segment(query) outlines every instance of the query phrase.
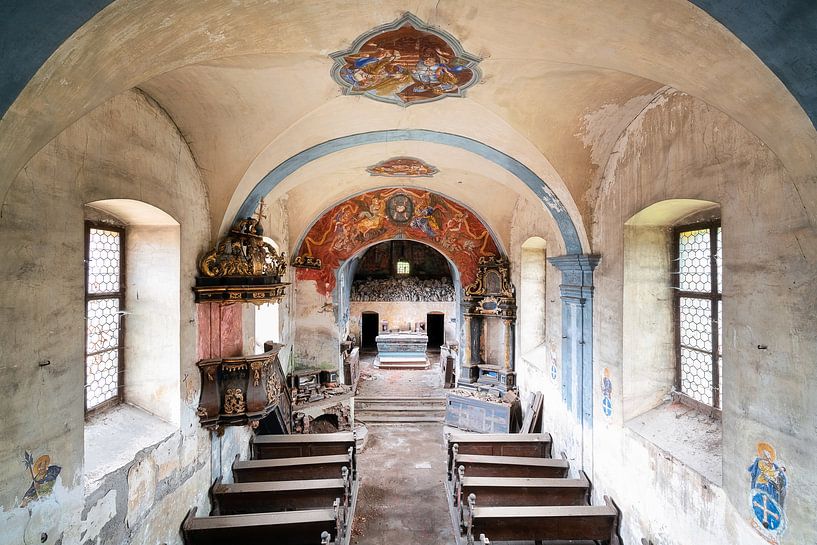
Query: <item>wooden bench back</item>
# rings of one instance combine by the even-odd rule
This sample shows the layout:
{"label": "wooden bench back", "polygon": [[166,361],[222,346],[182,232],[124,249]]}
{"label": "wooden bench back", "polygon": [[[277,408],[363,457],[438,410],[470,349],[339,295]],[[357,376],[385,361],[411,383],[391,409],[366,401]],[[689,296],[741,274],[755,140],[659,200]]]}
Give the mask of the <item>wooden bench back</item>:
{"label": "wooden bench back", "polygon": [[350,447],[350,451],[346,454],[336,455],[267,459],[240,461],[237,455],[233,467],[233,478],[235,482],[275,481],[334,478],[341,473],[341,468],[346,467],[350,470],[353,478],[355,478],[353,469],[355,460],[354,449]]}
{"label": "wooden bench back", "polygon": [[454,485],[454,506],[461,506],[461,499],[474,494],[482,507],[509,506],[528,506],[589,505],[591,488],[589,480],[582,470],[578,479],[558,478],[522,478],[500,477],[468,477],[461,466],[458,470]]}
{"label": "wooden bench back", "polygon": [[566,477],[569,469],[569,464],[565,459],[495,456],[469,455],[457,454],[452,463],[452,469],[449,479],[453,481],[454,473],[453,468],[463,466],[467,475],[477,477],[506,477],[553,478]]}
{"label": "wooden bench back", "polygon": [[605,506],[487,507],[477,507],[477,498],[471,495],[466,504],[466,539],[469,544],[474,544],[474,536],[485,536],[498,541],[594,540],[606,545],[620,545],[620,539],[618,535],[619,511],[609,498],[605,497]]}
{"label": "wooden bench back", "polygon": [[327,508],[332,507],[336,499],[344,512],[349,508],[351,497],[350,482],[347,469],[343,468],[341,478],[331,479],[315,479],[294,481],[276,481],[222,484],[219,478],[211,489],[211,495],[214,515],[224,515]]}
{"label": "wooden bench back", "polygon": [[225,545],[234,543],[244,545],[315,545],[320,544],[327,545],[342,532],[341,522],[335,509],[327,509],[221,516],[195,517],[196,510],[194,506],[188,513],[182,525],[182,532],[185,545]]}
{"label": "wooden bench back", "polygon": [[355,449],[355,441],[353,432],[336,432],[338,433],[294,435],[262,435],[253,437],[251,441],[252,459],[269,459],[290,458],[310,456],[339,455],[348,453],[350,448]]}
{"label": "wooden bench back", "polygon": [[453,459],[457,454],[530,457],[551,458],[552,439],[549,433],[527,434],[493,434],[463,433],[450,433],[447,438],[448,450],[448,468],[451,472]]}

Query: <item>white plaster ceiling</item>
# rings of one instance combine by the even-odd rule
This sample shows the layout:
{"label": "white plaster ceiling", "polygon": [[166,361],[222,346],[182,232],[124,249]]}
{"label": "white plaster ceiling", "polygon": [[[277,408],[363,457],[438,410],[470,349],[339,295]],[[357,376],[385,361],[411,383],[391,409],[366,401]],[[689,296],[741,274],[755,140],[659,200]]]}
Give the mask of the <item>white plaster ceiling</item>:
{"label": "white plaster ceiling", "polygon": [[[19,168],[52,137],[107,99],[132,87],[140,87],[166,109],[189,143],[208,188],[213,231],[224,230],[253,185],[283,160],[328,138],[387,128],[427,128],[475,138],[517,158],[539,175],[563,201],[586,243],[583,227],[589,210],[586,193],[601,173],[614,144],[629,123],[665,85],[680,89],[724,111],[771,147],[795,176],[813,177],[817,134],[805,113],[773,73],[727,30],[686,0],[563,1],[559,0],[421,0],[410,5],[396,1],[303,1],[146,0],[138,3],[119,0],[90,20],[47,61],[0,122],[0,190],[5,191]],[[466,96],[405,108],[342,95],[329,75],[331,52],[347,48],[360,34],[398,17],[406,10],[458,37],[466,51],[482,57],[483,82],[470,89]],[[308,202],[314,215],[322,210],[340,176],[330,161],[323,172],[304,178],[322,198]],[[446,167],[474,184],[482,184],[484,161],[461,155]],[[498,222],[524,188],[495,196]],[[344,191],[366,189],[368,177],[344,176]],[[366,156],[367,165],[388,158],[388,152]],[[407,144],[404,154],[424,157]],[[465,202],[468,196],[451,189],[453,197]],[[477,212],[484,215],[486,203],[475,203]]]}

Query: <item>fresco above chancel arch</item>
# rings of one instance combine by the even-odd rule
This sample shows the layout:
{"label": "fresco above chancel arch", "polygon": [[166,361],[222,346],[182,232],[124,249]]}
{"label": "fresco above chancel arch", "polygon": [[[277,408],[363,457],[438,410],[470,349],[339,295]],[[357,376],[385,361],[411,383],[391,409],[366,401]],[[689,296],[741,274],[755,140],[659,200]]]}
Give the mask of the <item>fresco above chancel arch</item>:
{"label": "fresco above chancel arch", "polygon": [[[319,293],[326,295],[335,287],[335,272],[341,262],[355,255],[358,251],[375,243],[393,239],[409,239],[428,244],[450,259],[458,269],[462,285],[466,286],[475,280],[480,257],[500,256],[498,246],[486,226],[467,208],[437,193],[417,189],[399,188],[382,188],[353,197],[329,209],[312,225],[298,247],[293,263],[298,280],[316,280]],[[305,262],[313,265],[304,268]]]}
{"label": "fresco above chancel arch", "polygon": [[411,157],[393,157],[393,158],[383,161],[371,166],[367,167],[366,171],[373,176],[394,177],[431,177],[439,172],[437,168],[419,159]]}
{"label": "fresco above chancel arch", "polygon": [[363,95],[376,100],[405,106],[437,100],[449,96],[462,96],[467,88],[481,80],[481,74],[477,66],[479,58],[464,51],[457,40],[447,32],[430,27],[409,12],[396,21],[374,29],[359,37],[348,50],[334,53],[330,55],[335,62],[331,72],[334,79],[340,84],[344,94]]}

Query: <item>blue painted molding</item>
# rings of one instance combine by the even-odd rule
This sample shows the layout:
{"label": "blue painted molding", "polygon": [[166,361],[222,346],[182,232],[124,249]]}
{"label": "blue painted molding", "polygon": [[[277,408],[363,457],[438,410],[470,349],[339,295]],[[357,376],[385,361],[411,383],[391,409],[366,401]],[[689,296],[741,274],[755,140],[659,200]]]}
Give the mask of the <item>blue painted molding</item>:
{"label": "blue painted molding", "polygon": [[401,141],[425,141],[460,148],[480,156],[500,166],[523,182],[540,198],[556,221],[567,252],[578,254],[582,253],[582,245],[576,228],[563,204],[544,181],[526,166],[509,155],[474,139],[449,133],[420,129],[396,129],[360,133],[329,140],[302,151],[281,163],[260,180],[251,191],[240,208],[235,219],[249,217],[254,213],[261,199],[280,183],[304,165],[333,153],[368,144]]}
{"label": "blue painted molding", "polygon": [[[817,125],[817,25],[817,3],[813,0],[689,0],[726,27],[754,52],[782,81],[808,114],[813,124]],[[80,27],[113,1],[109,0],[7,0],[0,2],[0,116],[4,114],[35,73],[59,46]]]}
{"label": "blue painted molding", "polygon": [[566,406],[586,428],[592,428],[593,412],[593,274],[600,261],[600,255],[573,255],[554,256],[547,260],[562,272],[562,280],[560,287],[562,306],[562,396]]}

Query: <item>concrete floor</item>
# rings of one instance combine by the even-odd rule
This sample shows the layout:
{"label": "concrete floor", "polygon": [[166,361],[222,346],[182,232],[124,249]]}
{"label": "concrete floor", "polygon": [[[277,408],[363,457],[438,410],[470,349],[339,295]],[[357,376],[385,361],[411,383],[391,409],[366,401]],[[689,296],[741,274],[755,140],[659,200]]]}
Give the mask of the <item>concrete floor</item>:
{"label": "concrete floor", "polygon": [[[362,476],[351,542],[356,545],[385,545],[406,544],[431,545],[453,545],[455,540],[445,494],[444,480],[446,467],[442,424],[369,425],[366,445],[359,457],[359,469]],[[364,379],[360,384],[358,395],[369,397],[428,397],[444,395],[439,366],[434,364],[429,370],[379,370],[371,367],[371,358],[364,357],[361,362]]]}

